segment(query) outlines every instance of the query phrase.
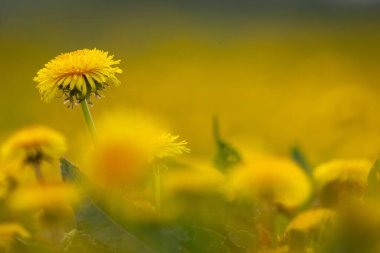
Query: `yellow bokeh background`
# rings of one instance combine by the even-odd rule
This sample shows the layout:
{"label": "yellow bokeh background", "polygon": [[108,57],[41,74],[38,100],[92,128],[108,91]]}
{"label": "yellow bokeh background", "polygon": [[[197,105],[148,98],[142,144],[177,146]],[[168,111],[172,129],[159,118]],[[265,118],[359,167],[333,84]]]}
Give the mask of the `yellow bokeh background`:
{"label": "yellow bokeh background", "polygon": [[292,147],[297,145],[313,165],[335,158],[376,158],[380,149],[380,96],[379,71],[380,56],[379,15],[374,11],[352,8],[341,10],[284,9],[278,8],[249,11],[196,7],[188,9],[174,4],[124,4],[120,1],[82,1],[78,4],[74,1],[39,1],[22,5],[14,1],[0,2],[0,67],[1,79],[0,136],[2,141],[17,128],[32,124],[44,124],[62,132],[69,140],[69,157],[78,150],[77,144],[82,135],[88,138],[79,107],[68,110],[59,99],[48,105],[42,102],[32,80],[38,70],[47,62],[60,53],[85,48],[97,48],[108,51],[122,61],[121,66],[124,72],[120,77],[122,84],[119,88],[112,87],[105,91],[106,98],[94,101],[93,113],[95,119],[111,110],[135,110],[144,111],[162,119],[171,126],[172,132],[189,141],[193,156],[210,157],[215,151],[212,134],[212,117],[217,114],[221,123],[222,134],[238,148],[264,151],[279,155],[288,155]]}

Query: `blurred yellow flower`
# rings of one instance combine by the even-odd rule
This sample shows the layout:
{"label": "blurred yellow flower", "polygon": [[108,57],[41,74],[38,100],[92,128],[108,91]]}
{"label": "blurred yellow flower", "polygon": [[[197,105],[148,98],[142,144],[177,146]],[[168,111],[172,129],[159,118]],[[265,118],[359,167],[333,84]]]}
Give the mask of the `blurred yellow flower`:
{"label": "blurred yellow flower", "polygon": [[176,141],[180,137],[177,135],[173,135],[164,130],[157,122],[145,115],[134,113],[115,112],[111,113],[107,113],[103,118],[99,120],[98,127],[99,132],[98,143],[106,142],[104,143],[114,142],[119,143],[121,139],[125,145],[131,148],[141,154],[150,161],[174,156],[190,152],[189,148],[186,147],[187,143],[186,141]]}
{"label": "blurred yellow flower", "polygon": [[11,237],[15,235],[18,235],[24,238],[29,238],[30,236],[29,232],[24,229],[20,224],[16,223],[0,223],[0,238],[8,237],[9,236]]}
{"label": "blurred yellow flower", "polygon": [[154,152],[154,154],[152,154],[151,158],[156,158],[158,159],[168,157],[173,157],[181,154],[190,152],[190,149],[186,147],[187,143],[188,142],[183,140],[176,142],[179,137],[178,135],[172,135],[169,133],[162,133],[156,137],[154,141],[155,143],[156,148]]}
{"label": "blurred yellow flower", "polygon": [[65,101],[71,103],[80,102],[84,99],[89,97],[93,94],[100,96],[98,92],[104,89],[110,85],[119,85],[120,81],[116,78],[115,74],[123,72],[120,68],[111,66],[120,63],[120,60],[113,60],[113,56],[103,51],[96,49],[85,49],[61,54],[46,64],[44,68],[38,71],[37,75],[33,80],[38,83],[37,86],[42,98],[46,102],[50,102],[55,96],[65,95]]}
{"label": "blurred yellow flower", "polygon": [[310,181],[304,171],[289,159],[272,157],[263,157],[244,164],[231,173],[227,191],[230,196],[234,197],[235,194],[243,196],[253,196],[256,201],[263,203],[267,203],[277,205],[284,208],[292,209],[304,203],[308,198],[311,192],[311,186]]}
{"label": "blurred yellow flower", "polygon": [[27,239],[31,237],[30,233],[18,223],[11,222],[9,223],[0,223],[0,250],[3,248],[7,249],[14,238],[15,236],[19,236],[24,239]]}
{"label": "blurred yellow flower", "polygon": [[203,195],[212,192],[221,192],[223,186],[225,181],[224,175],[220,171],[215,169],[212,167],[205,164],[200,164],[191,168],[172,170],[167,171],[164,175],[165,180],[163,180],[163,192],[170,194],[178,195],[185,194],[199,194]]}
{"label": "blurred yellow flower", "polygon": [[44,126],[31,126],[26,128],[25,128],[18,131],[8,138],[2,146],[2,157],[6,160],[17,160],[26,163],[38,163],[44,160],[48,161],[52,159],[56,158],[63,154],[66,150],[66,143],[65,139],[61,134],[56,131]]}
{"label": "blurred yellow flower", "polygon": [[146,117],[121,113],[109,113],[104,118],[99,120],[98,129],[99,134],[94,149],[90,151],[87,163],[84,167],[88,168],[86,171],[97,178],[103,183],[119,185],[135,181],[140,177],[144,175],[147,167],[151,167],[153,163],[162,159],[189,152],[189,149],[186,147],[187,141],[176,141],[179,137],[170,134],[163,130],[154,122]]}
{"label": "blurred yellow flower", "polygon": [[332,221],[334,217],[334,211],[331,210],[326,208],[317,208],[313,209],[307,210],[297,215],[290,223],[286,229],[285,233],[290,233],[288,232],[294,230],[298,231],[307,232],[315,230],[319,228],[325,224]]}
{"label": "blurred yellow flower", "polygon": [[368,175],[373,163],[367,160],[334,160],[329,162],[322,164],[314,169],[313,174],[318,191],[320,200],[322,205],[331,207],[347,201],[352,201],[353,198],[360,197],[368,190],[367,179]]}
{"label": "blurred yellow flower", "polygon": [[59,184],[55,185],[45,185],[29,186],[25,186],[19,189],[13,193],[9,201],[10,207],[14,210],[20,211],[24,211],[46,209],[54,209],[58,207],[66,207],[67,205],[76,204],[80,199],[80,194],[77,189],[72,186],[63,184]]}
{"label": "blurred yellow flower", "polygon": [[341,182],[347,181],[356,183],[360,186],[365,187],[367,183],[367,179],[368,175],[373,163],[367,160],[334,160],[320,165],[314,169],[313,174],[318,187],[322,188],[328,184],[336,181]]}

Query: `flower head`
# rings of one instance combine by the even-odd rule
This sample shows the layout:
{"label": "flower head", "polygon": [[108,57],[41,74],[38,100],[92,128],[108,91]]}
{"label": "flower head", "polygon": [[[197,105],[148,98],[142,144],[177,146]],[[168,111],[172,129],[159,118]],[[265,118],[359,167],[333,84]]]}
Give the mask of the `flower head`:
{"label": "flower head", "polygon": [[119,112],[116,112],[108,114],[99,121],[98,128],[99,129],[98,144],[107,143],[120,143],[137,153],[142,157],[150,162],[160,159],[172,157],[191,151],[186,146],[188,141],[178,141],[179,135],[173,135],[164,130],[158,123],[145,115]]}
{"label": "flower head", "polygon": [[358,185],[365,186],[367,181],[367,177],[371,168],[372,164],[369,160],[334,160],[320,165],[314,169],[313,174],[316,181],[317,185],[321,188],[335,181],[344,182],[348,181],[352,182],[356,182]]}
{"label": "flower head", "polygon": [[165,191],[172,195],[177,195],[181,196],[186,195],[206,195],[209,193],[214,193],[221,192],[223,185],[225,181],[224,175],[218,170],[204,163],[200,163],[200,165],[188,168],[166,171],[165,175],[165,179],[163,183],[163,187]]}
{"label": "flower head", "polygon": [[77,189],[70,185],[58,184],[38,186],[28,185],[23,187],[19,189],[11,196],[9,204],[12,209],[18,211],[24,211],[46,209],[53,209],[59,207],[78,203],[80,199],[80,194]]}
{"label": "flower head", "polygon": [[86,162],[88,164],[82,167],[88,168],[87,172],[96,178],[101,180],[101,183],[111,183],[115,185],[135,182],[149,171],[145,168],[152,168],[152,164],[166,158],[189,152],[189,149],[186,147],[187,141],[177,141],[179,137],[171,134],[163,130],[154,122],[149,118],[139,115],[134,115],[126,113],[116,113],[108,113],[106,116],[100,119],[98,126],[99,133],[94,150],[90,150],[89,157]]}
{"label": "flower head", "polygon": [[30,234],[24,227],[17,223],[13,222],[8,222],[10,223],[1,223],[0,226],[0,251],[8,252],[9,246],[15,238],[17,236],[18,236],[24,239],[28,239],[32,236]]}
{"label": "flower head", "polygon": [[326,206],[334,206],[348,200],[352,202],[352,198],[361,197],[367,190],[367,177],[373,164],[368,160],[362,160],[335,160],[319,165],[314,169],[313,174],[322,204]]}
{"label": "flower head", "polygon": [[22,213],[35,213],[37,214],[36,218],[40,221],[42,225],[51,226],[62,224],[69,222],[73,219],[73,207],[80,202],[82,196],[80,191],[72,185],[65,184],[59,183],[61,184],[37,185],[26,185],[18,189],[11,194],[8,203],[11,210]]}
{"label": "flower head", "polygon": [[326,238],[326,232],[331,231],[331,227],[336,223],[336,212],[330,209],[322,208],[313,208],[302,212],[295,216],[288,225],[283,235],[279,238],[282,244],[287,243],[290,248],[290,252],[308,252],[313,249],[310,248],[310,244],[314,244],[322,238]]}
{"label": "flower head", "polygon": [[46,64],[45,67],[38,71],[37,75],[33,80],[38,83],[37,86],[42,98],[46,102],[50,102],[55,96],[65,95],[65,102],[75,103],[73,102],[81,102],[83,99],[88,98],[93,94],[98,97],[100,96],[99,91],[104,89],[110,85],[119,85],[120,81],[115,76],[116,73],[122,73],[122,69],[112,66],[120,63],[120,60],[113,60],[113,56],[103,51],[96,49],[85,49],[61,54]]}
{"label": "flower head", "polygon": [[59,156],[63,154],[66,150],[66,142],[64,137],[59,133],[47,127],[43,126],[31,126],[20,130],[11,136],[9,138],[3,145],[1,149],[3,158],[7,160],[19,160],[27,164],[30,163],[38,163],[43,160],[50,160]]}
{"label": "flower head", "polygon": [[239,195],[252,197],[260,203],[267,203],[290,209],[297,207],[306,201],[311,192],[311,184],[306,174],[293,162],[291,160],[273,157],[263,157],[243,165],[231,173],[230,180],[231,180],[228,191],[234,191]]}
{"label": "flower head", "polygon": [[326,223],[331,221],[332,220],[334,216],[334,212],[332,210],[325,208],[314,208],[316,209],[311,209],[303,212],[299,214],[291,221],[286,229],[286,233],[293,230],[307,232],[318,229],[319,228]]}

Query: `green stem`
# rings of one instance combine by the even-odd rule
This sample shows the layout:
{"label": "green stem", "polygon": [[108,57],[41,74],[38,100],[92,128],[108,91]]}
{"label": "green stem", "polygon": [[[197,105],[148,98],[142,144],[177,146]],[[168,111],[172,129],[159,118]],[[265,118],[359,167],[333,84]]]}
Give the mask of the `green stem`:
{"label": "green stem", "polygon": [[155,201],[157,213],[160,213],[161,207],[161,184],[160,169],[158,165],[154,170],[154,181]]}
{"label": "green stem", "polygon": [[92,139],[95,141],[97,133],[94,123],[93,119],[92,118],[91,113],[89,109],[87,99],[83,99],[81,103],[82,110],[84,118],[91,135]]}

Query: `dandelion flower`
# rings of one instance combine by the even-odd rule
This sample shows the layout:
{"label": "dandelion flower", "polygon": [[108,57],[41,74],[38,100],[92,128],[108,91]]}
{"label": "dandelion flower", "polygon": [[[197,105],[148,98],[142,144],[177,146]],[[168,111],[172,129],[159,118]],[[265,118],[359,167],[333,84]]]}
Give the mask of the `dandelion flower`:
{"label": "dandelion flower", "polygon": [[365,160],[334,160],[318,166],[314,169],[313,174],[320,196],[321,201],[324,206],[330,206],[338,204],[348,199],[361,196],[367,191],[367,178],[372,165],[371,161]]}
{"label": "dandelion flower", "polygon": [[163,186],[166,192],[176,195],[189,194],[195,194],[204,195],[210,193],[221,192],[223,185],[225,181],[224,175],[218,170],[206,164],[202,164],[193,168],[179,169],[175,170],[171,170],[165,173],[165,179],[163,183]]}
{"label": "dandelion flower", "polygon": [[162,159],[176,156],[184,153],[188,153],[190,150],[186,147],[187,143],[186,141],[178,141],[179,135],[173,135],[164,130],[158,123],[145,115],[119,112],[115,112],[113,113],[109,113],[99,121],[99,128],[101,133],[98,138],[98,143],[107,142],[114,142],[118,143],[121,139],[129,147],[142,155],[143,157],[151,162],[157,159]]}
{"label": "dandelion flower", "polygon": [[162,133],[154,140],[155,146],[156,144],[156,149],[154,153],[153,158],[159,159],[167,157],[172,157],[185,153],[189,153],[190,149],[186,147],[187,143],[188,142],[183,140],[176,142],[179,137],[178,135],[173,135],[169,133]]}
{"label": "dandelion flower", "polygon": [[88,168],[88,173],[103,181],[115,185],[124,184],[136,181],[150,171],[145,168],[151,168],[157,162],[167,158],[189,152],[189,149],[186,147],[187,141],[177,141],[179,137],[162,130],[158,125],[147,117],[116,112],[107,114],[104,118],[100,119],[98,127],[100,131],[94,149],[90,150],[88,164],[84,166]]}
{"label": "dandelion flower", "polygon": [[318,229],[319,228],[328,222],[332,221],[333,217],[334,217],[334,213],[332,210],[325,208],[314,208],[316,209],[311,209],[303,212],[299,214],[291,221],[286,230],[286,233],[293,230],[301,231],[306,232]]}
{"label": "dandelion flower", "polygon": [[18,211],[26,211],[44,209],[54,209],[58,207],[72,204],[76,204],[80,199],[80,195],[77,190],[73,186],[61,184],[54,185],[42,185],[32,186],[30,185],[22,187],[12,194],[9,204],[12,209]]}
{"label": "dandelion flower", "polygon": [[311,187],[309,179],[302,169],[298,167],[295,163],[290,160],[272,157],[266,157],[245,164],[235,170],[230,176],[230,182],[228,192],[232,189],[233,193],[230,192],[228,194],[233,197],[233,194],[244,196],[253,196],[254,199],[260,203],[267,203],[276,205],[290,209],[297,207],[307,200],[311,191]]}
{"label": "dandelion flower", "polygon": [[38,71],[37,75],[33,80],[38,83],[37,86],[42,98],[45,102],[49,102],[55,97],[63,95],[65,98],[65,102],[75,103],[79,103],[93,94],[98,97],[100,96],[99,92],[110,85],[119,85],[120,83],[115,74],[123,73],[121,69],[112,65],[120,64],[120,60],[114,60],[112,55],[110,55],[106,52],[96,49],[85,49],[61,54],[46,64],[45,67]]}
{"label": "dandelion flower", "polygon": [[335,222],[336,218],[335,212],[333,210],[324,208],[313,208],[300,213],[290,222],[285,231],[282,238],[278,238],[284,243],[285,242],[289,245],[290,251],[288,252],[313,252],[312,248],[310,248],[311,241],[314,243],[322,238],[327,228]]}
{"label": "dandelion flower", "polygon": [[80,193],[74,186],[60,183],[61,184],[26,185],[20,188],[10,195],[8,204],[11,210],[26,213],[34,213],[36,214],[35,218],[43,225],[48,226],[54,226],[67,224],[71,224],[74,218],[74,212],[73,208],[80,200],[82,195]]}
{"label": "dandelion flower", "polygon": [[18,160],[23,162],[26,164],[34,164],[39,163],[43,160],[50,160],[58,157],[63,154],[66,150],[66,143],[65,139],[61,134],[56,131],[44,126],[31,126],[20,130],[15,133],[6,140],[2,147],[2,155],[4,159],[9,160]]}
{"label": "dandelion flower", "polygon": [[[27,239],[31,237],[30,233],[22,226],[19,224],[14,222],[11,222],[7,223],[1,223],[0,226],[0,250],[3,249],[8,249],[13,240],[15,236],[18,236],[24,239]],[[8,252],[8,250],[5,251]]]}
{"label": "dandelion flower", "polygon": [[334,160],[323,164],[315,168],[313,174],[318,186],[322,188],[326,185],[335,181],[350,181],[355,182],[362,186],[366,185],[368,175],[372,165],[371,161],[365,160]]}

